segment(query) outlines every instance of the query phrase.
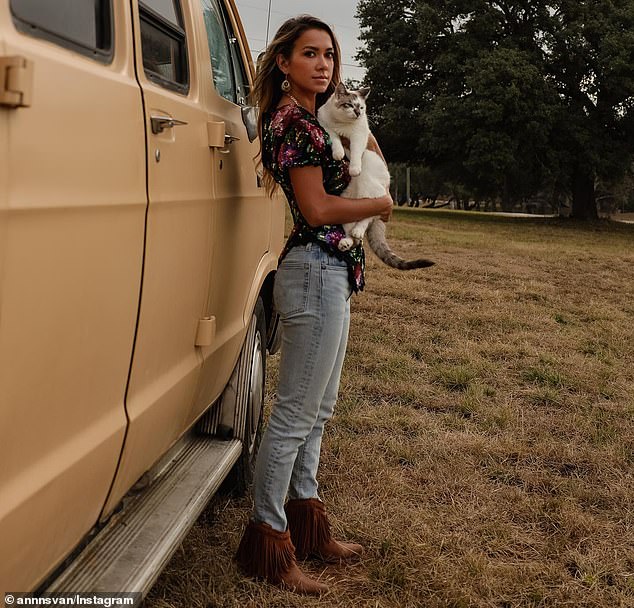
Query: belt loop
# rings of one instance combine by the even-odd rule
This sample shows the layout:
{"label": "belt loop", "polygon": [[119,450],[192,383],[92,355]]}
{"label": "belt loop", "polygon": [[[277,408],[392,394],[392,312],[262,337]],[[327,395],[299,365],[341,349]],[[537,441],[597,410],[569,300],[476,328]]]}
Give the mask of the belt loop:
{"label": "belt loop", "polygon": [[308,242],[306,245],[306,251],[311,251],[312,249],[312,242]]}

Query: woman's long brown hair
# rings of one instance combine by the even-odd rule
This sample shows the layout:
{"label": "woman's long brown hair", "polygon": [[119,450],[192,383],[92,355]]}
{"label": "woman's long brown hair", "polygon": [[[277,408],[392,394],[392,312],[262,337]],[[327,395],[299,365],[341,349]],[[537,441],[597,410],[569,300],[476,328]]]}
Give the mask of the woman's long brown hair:
{"label": "woman's long brown hair", "polygon": [[[259,58],[257,64],[257,73],[251,93],[251,103],[259,107],[258,122],[258,133],[260,137],[260,163],[261,165],[263,134],[263,116],[276,108],[283,94],[281,85],[285,77],[277,64],[277,58],[280,54],[290,60],[295,43],[304,32],[311,29],[323,30],[329,34],[332,41],[334,53],[334,62],[332,78],[326,91],[317,95],[316,108],[320,107],[330,96],[340,81],[340,60],[341,54],[338,42],[330,26],[319,19],[309,15],[300,15],[289,19],[282,24],[266,50]],[[268,193],[272,194],[276,186],[273,177],[267,168],[263,166],[263,181]]]}

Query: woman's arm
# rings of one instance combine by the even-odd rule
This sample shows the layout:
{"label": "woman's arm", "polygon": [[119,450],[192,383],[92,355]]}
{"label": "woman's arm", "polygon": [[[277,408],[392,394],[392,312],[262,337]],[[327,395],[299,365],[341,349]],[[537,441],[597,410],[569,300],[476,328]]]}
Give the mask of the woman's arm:
{"label": "woman's arm", "polygon": [[379,198],[349,199],[325,193],[323,185],[323,172],[320,166],[307,166],[289,169],[290,177],[298,206],[304,218],[311,227],[332,224],[340,224],[357,221],[374,216],[380,216],[383,221],[388,221],[392,211],[393,201],[389,194]]}

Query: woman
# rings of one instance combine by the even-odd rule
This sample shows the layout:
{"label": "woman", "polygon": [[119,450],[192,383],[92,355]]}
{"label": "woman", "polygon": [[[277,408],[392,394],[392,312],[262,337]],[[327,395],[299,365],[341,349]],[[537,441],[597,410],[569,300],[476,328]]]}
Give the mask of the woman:
{"label": "woman", "polygon": [[315,118],[316,110],[330,95],[340,79],[340,50],[330,27],[314,17],[305,15],[285,21],[259,61],[253,95],[260,109],[259,129],[265,183],[271,191],[277,182],[285,192],[295,224],[282,255],[275,282],[274,300],[282,321],[282,345],[277,398],[257,457],[254,481],[254,511],[235,556],[244,574],[261,578],[305,594],[320,594],[328,587],[302,573],[295,560],[313,557],[329,563],[357,558],[363,549],[360,545],[333,540],[323,504],[318,497],[316,478],[324,423],[332,416],[348,337],[351,292],[363,289],[364,254],[361,245],[343,254],[336,245],[344,235],[341,224],[379,215],[387,222],[393,205],[389,194],[377,199],[345,199],[338,196],[350,182],[346,161],[333,161],[330,140]]}

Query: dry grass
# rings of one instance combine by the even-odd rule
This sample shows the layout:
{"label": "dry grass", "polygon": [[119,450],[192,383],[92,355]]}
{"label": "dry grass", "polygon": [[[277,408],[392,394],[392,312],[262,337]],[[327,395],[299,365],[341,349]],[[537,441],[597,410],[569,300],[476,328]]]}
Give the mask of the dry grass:
{"label": "dry grass", "polygon": [[[609,224],[581,225],[550,220],[540,222],[445,212],[398,210],[389,230],[395,249],[408,257],[421,253],[437,261],[437,267],[408,274],[390,270],[370,258],[366,293],[354,298],[351,336],[338,407],[324,442],[320,483],[337,535],[362,542],[368,550],[361,565],[323,568],[306,563],[307,570],[331,583],[331,592],[320,599],[307,599],[241,578],[231,560],[249,511],[249,499],[215,498],[152,590],[145,607],[414,607],[633,607],[634,599],[634,226]],[[274,388],[276,358],[270,359],[271,379]]]}

